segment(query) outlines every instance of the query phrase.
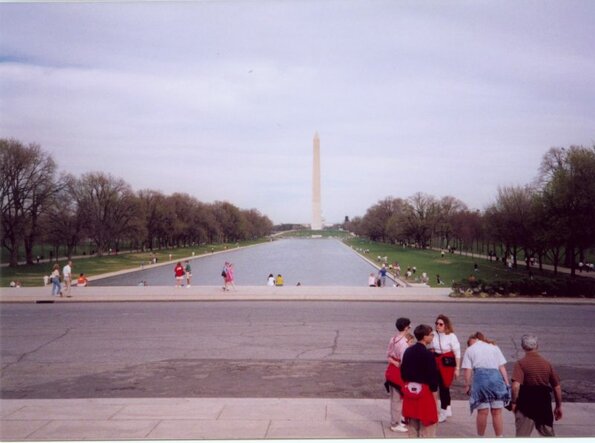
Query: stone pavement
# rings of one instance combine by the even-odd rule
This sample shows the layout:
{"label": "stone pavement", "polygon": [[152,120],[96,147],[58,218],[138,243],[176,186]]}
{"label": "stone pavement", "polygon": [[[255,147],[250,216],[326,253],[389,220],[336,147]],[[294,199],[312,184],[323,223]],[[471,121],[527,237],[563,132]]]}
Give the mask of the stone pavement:
{"label": "stone pavement", "polygon": [[[247,439],[326,438],[404,438],[406,434],[391,432],[388,427],[389,399],[261,398],[176,398],[162,399],[140,398],[90,398],[86,399],[0,399],[0,440],[44,441],[52,440],[191,439]],[[72,298],[51,297],[49,287],[41,288],[1,289],[0,303],[35,303],[42,302],[75,303],[79,302],[166,301],[293,300],[395,301],[437,302],[572,303],[594,304],[594,299],[484,299],[455,299],[448,297],[449,289],[415,288],[291,287],[238,287],[236,291],[224,292],[218,287],[100,287],[72,288]],[[555,426],[559,437],[595,437],[595,403],[564,403],[564,419]],[[453,418],[438,427],[438,437],[475,437],[475,416],[470,416],[467,401],[453,401]],[[514,437],[513,414],[505,412],[505,437]],[[490,426],[487,435],[493,436]]]}
{"label": "stone pavement", "polygon": [[238,286],[236,290],[224,291],[218,286],[197,286],[177,288],[173,286],[153,286],[141,287],[137,286],[107,287],[72,287],[72,298],[62,298],[51,295],[51,285],[44,287],[18,288],[1,288],[0,293],[0,303],[71,302],[119,302],[128,301],[151,302],[176,301],[308,301],[372,301],[455,302],[529,303],[595,304],[595,299],[561,298],[531,298],[525,297],[503,298],[449,298],[450,288],[409,287],[387,287],[381,288],[359,287],[301,286],[270,287],[266,286]]}
{"label": "stone pavement", "polygon": [[[407,434],[392,432],[389,428],[389,400],[349,399],[222,398],[137,399],[104,399],[34,400],[0,400],[0,439],[28,441],[69,440],[172,439],[280,439],[343,438],[354,439],[405,438]],[[557,437],[595,437],[595,404],[568,403],[563,405],[564,418],[555,424]],[[437,436],[446,438],[475,437],[475,414],[470,416],[467,401],[453,401],[453,417],[438,426]],[[505,437],[514,437],[514,421],[512,413],[504,411]],[[490,420],[486,436],[494,437]]]}

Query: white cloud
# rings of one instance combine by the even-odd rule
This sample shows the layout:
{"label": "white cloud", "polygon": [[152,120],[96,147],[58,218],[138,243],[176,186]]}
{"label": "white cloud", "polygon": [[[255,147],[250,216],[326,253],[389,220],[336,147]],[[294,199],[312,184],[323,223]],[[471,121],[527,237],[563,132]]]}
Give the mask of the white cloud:
{"label": "white cloud", "polygon": [[493,199],[499,185],[530,182],[537,170],[541,156],[551,145],[592,144],[595,131],[595,50],[593,44],[594,3],[550,1],[539,4],[507,2],[282,1],[257,0],[250,2],[180,2],[41,4],[0,4],[0,135],[38,142],[69,172],[103,170],[125,178],[133,187],[188,192],[205,201],[226,199],[243,208],[256,207],[277,222],[309,221],[312,138],[317,129],[321,137],[323,177],[322,201],[325,218],[332,222],[359,215],[385,195],[407,197],[417,191],[454,196],[480,209]]}

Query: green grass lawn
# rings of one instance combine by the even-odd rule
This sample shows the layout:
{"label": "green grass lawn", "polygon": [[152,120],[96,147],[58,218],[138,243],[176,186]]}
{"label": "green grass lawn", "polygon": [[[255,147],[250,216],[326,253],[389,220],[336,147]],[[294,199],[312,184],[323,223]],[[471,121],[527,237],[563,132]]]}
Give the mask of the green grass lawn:
{"label": "green grass lawn", "polygon": [[[73,260],[73,277],[76,278],[82,272],[88,277],[101,274],[129,269],[138,269],[142,263],[149,264],[153,253],[149,252],[125,253],[114,255],[106,255],[99,257],[78,258]],[[0,268],[0,287],[8,287],[11,281],[20,281],[23,287],[43,286],[43,276],[51,273],[53,263],[42,263],[31,265],[22,265],[15,268],[5,267]],[[172,249],[153,250],[160,264],[169,260],[173,260],[191,257],[193,252],[197,255],[208,253],[212,251],[219,251],[236,247],[237,245],[244,246],[268,241],[268,238],[259,240],[228,244],[218,244]],[[59,262],[61,267],[66,264],[66,259]]]}
{"label": "green grass lawn", "polygon": [[[473,275],[478,279],[489,281],[504,280],[508,281],[521,280],[530,276],[523,264],[519,263],[518,267],[512,271],[508,271],[502,262],[491,261],[481,258],[475,258],[462,255],[446,253],[443,259],[439,251],[407,248],[400,246],[374,242],[363,239],[353,238],[345,241],[348,245],[361,249],[369,249],[369,253],[363,255],[378,264],[382,262],[377,260],[378,256],[388,258],[387,263],[392,264],[397,261],[401,268],[401,274],[403,278],[408,267],[416,266],[417,270],[415,276],[419,278],[424,271],[428,274],[430,287],[438,287],[435,274],[439,274],[446,287],[451,286],[453,282],[458,282]],[[548,278],[555,279],[554,273],[546,270],[543,274],[533,267],[532,272],[540,278]],[[478,265],[478,272],[474,272],[474,263]],[[409,281],[414,282],[414,278]]]}

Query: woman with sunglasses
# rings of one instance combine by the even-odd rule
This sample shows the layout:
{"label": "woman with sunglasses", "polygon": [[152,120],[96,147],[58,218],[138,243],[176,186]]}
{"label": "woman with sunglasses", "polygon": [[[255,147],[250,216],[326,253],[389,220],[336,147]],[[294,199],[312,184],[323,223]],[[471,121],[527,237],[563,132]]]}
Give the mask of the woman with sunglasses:
{"label": "woman with sunglasses", "polygon": [[450,387],[455,378],[459,376],[461,360],[460,344],[458,338],[454,333],[454,329],[450,320],[446,315],[441,314],[436,317],[435,326],[436,332],[433,339],[432,346],[438,368],[440,373],[439,394],[440,402],[439,421],[444,422],[448,417],[452,416],[451,405]]}

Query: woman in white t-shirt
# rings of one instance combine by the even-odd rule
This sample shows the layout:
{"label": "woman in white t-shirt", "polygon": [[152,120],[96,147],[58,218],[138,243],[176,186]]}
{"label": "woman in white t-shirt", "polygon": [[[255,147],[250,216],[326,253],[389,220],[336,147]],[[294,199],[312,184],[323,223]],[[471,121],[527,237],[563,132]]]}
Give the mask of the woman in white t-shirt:
{"label": "woman in white t-shirt", "polygon": [[470,408],[472,413],[474,409],[478,410],[476,420],[477,432],[479,436],[484,436],[487,425],[488,412],[491,411],[493,427],[496,437],[501,437],[503,433],[503,425],[502,410],[510,401],[510,388],[507,373],[505,367],[506,360],[500,349],[493,341],[489,340],[479,331],[470,336],[467,343],[468,347],[463,358],[462,367],[464,371],[465,385],[465,390],[470,396]]}
{"label": "woman in white t-shirt", "polygon": [[435,333],[431,347],[435,355],[436,361],[440,376],[439,385],[439,396],[440,400],[439,421],[444,422],[448,417],[452,416],[451,403],[450,387],[453,381],[459,376],[461,359],[460,344],[458,339],[454,332],[454,328],[449,318],[444,313],[437,316],[435,323]]}

